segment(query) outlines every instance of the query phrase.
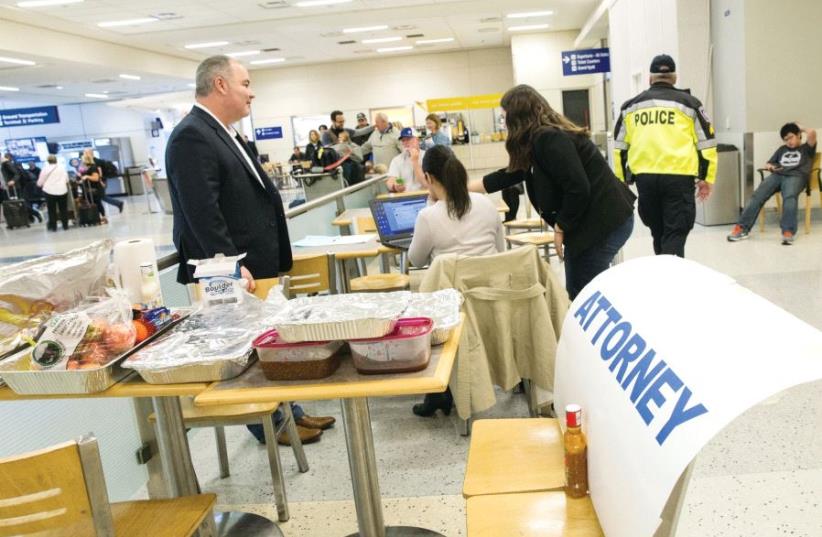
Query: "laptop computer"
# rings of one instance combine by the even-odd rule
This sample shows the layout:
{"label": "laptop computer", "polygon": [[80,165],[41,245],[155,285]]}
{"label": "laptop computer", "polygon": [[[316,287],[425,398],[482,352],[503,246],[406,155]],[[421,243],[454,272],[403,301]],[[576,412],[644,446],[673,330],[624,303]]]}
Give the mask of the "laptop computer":
{"label": "laptop computer", "polygon": [[427,204],[428,195],[426,193],[417,195],[375,199],[371,200],[370,207],[379,236],[380,242],[384,245],[407,250],[412,242],[415,222],[418,214]]}

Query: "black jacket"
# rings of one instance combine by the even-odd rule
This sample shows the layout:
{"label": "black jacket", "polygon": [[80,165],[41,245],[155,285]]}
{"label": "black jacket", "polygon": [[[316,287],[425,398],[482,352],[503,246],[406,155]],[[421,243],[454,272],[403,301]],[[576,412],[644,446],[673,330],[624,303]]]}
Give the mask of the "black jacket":
{"label": "black jacket", "polygon": [[568,134],[553,128],[546,128],[536,136],[532,147],[534,164],[530,173],[500,171],[484,176],[483,183],[487,192],[495,192],[524,180],[529,198],[544,220],[553,227],[557,222],[565,233],[564,240],[567,256],[572,258],[603,240],[632,215],[635,196],[625,184],[618,180],[595,145],[587,137]]}
{"label": "black jacket", "polygon": [[316,144],[310,143],[306,146],[304,154],[304,160],[312,162],[312,166],[318,166],[321,164],[319,152],[323,147],[319,142]]}
{"label": "black jacket", "polygon": [[286,221],[280,195],[264,171],[254,162],[256,170],[265,185],[260,184],[237,146],[220,124],[206,112],[195,106],[187,116],[176,126],[169,139],[166,154],[166,163],[173,209],[173,240],[180,256],[178,280],[182,284],[193,281],[194,267],[186,263],[190,259],[210,258],[219,253],[234,255],[244,252],[248,254],[242,263],[256,279],[273,277],[292,268],[292,256]]}

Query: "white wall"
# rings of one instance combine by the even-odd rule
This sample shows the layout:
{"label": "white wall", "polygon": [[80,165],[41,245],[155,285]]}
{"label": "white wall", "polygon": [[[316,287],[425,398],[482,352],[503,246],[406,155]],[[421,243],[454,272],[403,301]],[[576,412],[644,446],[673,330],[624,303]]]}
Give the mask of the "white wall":
{"label": "white wall", "polygon": [[746,131],[746,90],[744,82],[746,78],[745,11],[746,0],[713,0],[711,4],[711,38],[713,46],[713,68],[714,122],[717,133],[741,133]]}
{"label": "white wall", "polygon": [[[622,103],[648,87],[648,79],[650,62],[655,55],[666,53],[674,57],[678,64],[678,70],[689,69],[679,59],[679,33],[677,25],[677,0],[618,0],[609,11],[609,39],[612,73],[611,84],[613,100],[617,114]],[[680,77],[679,87],[691,87],[695,83],[687,77]]]}
{"label": "white wall", "polygon": [[588,89],[592,131],[604,130],[606,126],[603,99],[603,74],[563,76],[561,57],[562,51],[574,49],[574,41],[579,32],[570,31],[566,32],[554,32],[511,36],[511,52],[515,84],[527,84],[538,90],[555,110],[562,112],[562,90]]}
{"label": "white wall", "polygon": [[[149,154],[151,140],[149,125],[151,114],[110,106],[104,103],[58,105],[59,123],[43,125],[19,127],[0,127],[0,140],[41,136],[47,137],[50,141],[71,138],[83,139],[107,137],[130,137],[135,163],[145,163]],[[30,104],[21,104],[20,102],[0,101],[0,109],[15,108],[23,108],[31,106],[42,106],[48,103]]]}
{"label": "white wall", "polygon": [[347,126],[355,126],[355,112],[376,108],[407,106],[429,99],[504,92],[513,85],[511,54],[507,47],[433,54],[383,58],[351,62],[252,71],[252,87],[257,95],[253,105],[254,127],[282,125],[284,136],[281,140],[260,141],[257,145],[261,153],[269,153],[273,160],[286,160],[294,147],[289,117],[297,115],[326,115],[337,108],[346,113]]}
{"label": "white wall", "polygon": [[822,100],[819,95],[822,84],[822,72],[819,68],[819,59],[822,54],[822,43],[819,39],[819,25],[822,20],[822,3],[817,0],[796,0],[776,4],[767,0],[745,0],[746,92],[747,131],[774,131],[787,121],[798,121],[807,125],[822,125]]}

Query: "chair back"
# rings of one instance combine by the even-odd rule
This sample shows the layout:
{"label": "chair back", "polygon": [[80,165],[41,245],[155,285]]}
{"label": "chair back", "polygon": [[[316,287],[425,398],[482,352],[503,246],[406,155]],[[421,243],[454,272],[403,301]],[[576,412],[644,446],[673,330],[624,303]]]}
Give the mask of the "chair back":
{"label": "chair back", "polygon": [[258,298],[265,301],[271,289],[281,284],[283,294],[288,298],[290,294],[289,287],[290,289],[290,277],[286,275],[279,278],[268,278],[255,280],[256,286],[253,294]]}
{"label": "chair back", "polygon": [[814,157],[811,171],[809,175],[807,190],[808,195],[812,190],[822,191],[822,153],[816,152]]}
{"label": "chair back", "polygon": [[48,448],[21,455],[0,459],[0,537],[8,537],[59,531],[61,535],[95,535],[99,537],[114,537],[114,528],[96,438],[85,437],[75,441],[67,442]]}
{"label": "chair back", "polygon": [[335,254],[328,253],[303,256],[295,256],[292,269],[287,273],[290,280],[288,298],[301,294],[310,294],[326,292],[337,294],[335,259]]}

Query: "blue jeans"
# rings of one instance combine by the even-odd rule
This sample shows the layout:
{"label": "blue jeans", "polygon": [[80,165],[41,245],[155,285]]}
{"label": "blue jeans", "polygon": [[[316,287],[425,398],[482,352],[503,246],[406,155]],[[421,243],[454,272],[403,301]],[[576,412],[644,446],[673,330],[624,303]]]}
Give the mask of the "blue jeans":
{"label": "blue jeans", "polygon": [[611,262],[616,254],[627,241],[632,232],[634,224],[634,217],[632,214],[626,221],[613,231],[601,242],[576,255],[572,258],[566,256],[565,263],[566,289],[571,300],[593,279],[599,274],[609,268]]}
{"label": "blue jeans", "polygon": [[[260,443],[265,443],[265,438],[262,424],[250,424],[245,426]],[[304,410],[298,405],[294,403],[291,403],[291,407],[295,422],[302,418],[305,414]],[[275,427],[278,427],[283,420],[283,414],[279,407],[272,417]]]}
{"label": "blue jeans", "polygon": [[806,184],[806,179],[800,175],[789,175],[771,174],[762,181],[755,191],[741,214],[738,224],[748,231],[752,228],[761,209],[770,197],[780,190],[783,198],[783,207],[780,225],[782,231],[788,231],[794,234],[797,232],[797,218],[798,196]]}

